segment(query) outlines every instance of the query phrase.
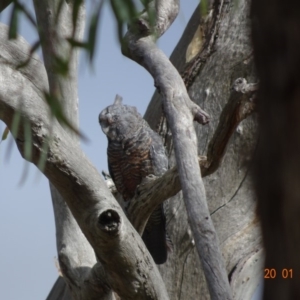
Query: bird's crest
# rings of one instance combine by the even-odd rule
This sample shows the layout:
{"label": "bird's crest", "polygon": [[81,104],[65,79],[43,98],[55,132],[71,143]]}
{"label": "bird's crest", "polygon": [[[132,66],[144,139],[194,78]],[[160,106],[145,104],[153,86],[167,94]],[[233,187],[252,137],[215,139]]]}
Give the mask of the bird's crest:
{"label": "bird's crest", "polygon": [[117,94],[115,98],[114,105],[122,105],[122,97],[121,96]]}

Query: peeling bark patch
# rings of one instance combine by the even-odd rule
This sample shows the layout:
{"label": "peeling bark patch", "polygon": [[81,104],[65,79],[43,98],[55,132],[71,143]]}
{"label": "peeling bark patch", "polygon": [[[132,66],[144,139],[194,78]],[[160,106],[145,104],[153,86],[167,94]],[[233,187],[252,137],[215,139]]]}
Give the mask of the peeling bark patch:
{"label": "peeling bark patch", "polygon": [[215,45],[219,35],[220,24],[222,24],[222,20],[226,14],[229,3],[228,1],[223,1],[219,0],[214,2],[214,6],[209,16],[205,18],[200,20],[200,27],[202,32],[203,32],[202,36],[201,47],[196,55],[185,65],[184,70],[180,73],[187,88],[190,87],[202,67],[206,62],[211,55],[215,50]]}

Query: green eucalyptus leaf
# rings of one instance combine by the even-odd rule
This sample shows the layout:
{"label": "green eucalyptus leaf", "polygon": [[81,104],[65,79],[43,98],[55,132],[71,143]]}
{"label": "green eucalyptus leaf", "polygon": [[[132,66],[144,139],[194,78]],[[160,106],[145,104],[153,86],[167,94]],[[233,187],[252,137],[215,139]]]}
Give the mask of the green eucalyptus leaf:
{"label": "green eucalyptus leaf", "polygon": [[[21,118],[21,114],[19,110],[17,110],[14,114],[11,127],[11,134],[13,137],[17,136],[17,133],[19,129],[19,126]],[[11,153],[12,153],[13,143],[14,139],[12,138],[11,137],[8,141],[8,145],[6,149],[5,160],[8,161],[9,161]]]}
{"label": "green eucalyptus leaf", "polygon": [[72,13],[73,29],[77,28],[76,27],[77,21],[80,8],[81,4],[82,6],[83,0],[73,0],[73,9]]}
{"label": "green eucalyptus leaf", "polygon": [[24,13],[24,14],[32,25],[35,27],[37,27],[37,25],[35,19],[24,5],[17,1],[15,1],[15,3],[18,9],[19,10]]}
{"label": "green eucalyptus leaf", "polygon": [[201,0],[200,3],[200,15],[202,16],[206,16],[208,12],[208,1],[206,0]]}
{"label": "green eucalyptus leaf", "polygon": [[103,6],[103,2],[105,1],[100,1],[93,15],[92,15],[89,27],[88,36],[88,44],[89,56],[90,62],[92,62],[94,57],[96,43],[97,31],[99,23],[101,11]]}
{"label": "green eucalyptus leaf", "polygon": [[21,119],[21,115],[20,111],[16,111],[14,114],[12,123],[11,132],[14,137],[16,136],[19,129],[20,119]]}
{"label": "green eucalyptus leaf", "polygon": [[41,153],[38,164],[37,163],[37,168],[43,172],[46,164],[48,151],[49,150],[50,138],[47,138],[44,142],[42,148]]}
{"label": "green eucalyptus leaf", "polygon": [[153,30],[156,23],[156,12],[154,8],[154,7],[149,5],[148,7],[147,5],[147,11],[149,22],[150,28],[152,32],[155,31]]}
{"label": "green eucalyptus leaf", "polygon": [[123,37],[123,31],[127,23],[131,24],[130,23],[137,18],[138,14],[138,11],[133,0],[112,0],[110,1],[113,12],[116,18],[117,24],[118,35],[120,43],[122,43]]}
{"label": "green eucalyptus leaf", "polygon": [[19,64],[16,68],[19,69],[24,67],[27,66],[31,59],[34,53],[35,52],[36,52],[38,48],[39,48],[41,44],[40,40],[39,40],[35,42],[32,46],[30,50],[29,56],[28,59],[27,59],[23,62]]}
{"label": "green eucalyptus leaf", "polygon": [[52,115],[53,115],[62,126],[64,125],[68,128],[73,132],[82,138],[82,139],[87,141],[88,140],[86,136],[81,133],[78,129],[73,126],[73,125],[68,119],[63,112],[63,108],[59,99],[53,95],[51,95],[48,93],[44,93],[45,99],[51,110]]}
{"label": "green eucalyptus leaf", "polygon": [[118,20],[124,23],[125,22],[129,22],[138,15],[138,14],[134,1],[130,0],[111,0],[111,5],[115,15],[117,19]]}
{"label": "green eucalyptus leaf", "polygon": [[19,15],[18,17],[19,11],[18,7],[16,3],[14,3],[10,19],[9,31],[8,38],[11,39],[16,39],[18,30],[18,25],[19,19],[18,21]]}
{"label": "green eucalyptus leaf", "polygon": [[67,40],[70,44],[73,47],[77,47],[85,49],[88,49],[89,48],[89,44],[87,43],[78,41],[72,38],[67,38]]}
{"label": "green eucalyptus leaf", "polygon": [[31,125],[29,121],[27,120],[25,120],[24,123],[24,138],[25,136],[24,155],[26,160],[31,161],[32,155],[32,138]]}
{"label": "green eucalyptus leaf", "polygon": [[9,129],[10,128],[6,127],[3,132],[2,135],[2,137],[0,143],[5,140],[7,139],[9,133]]}
{"label": "green eucalyptus leaf", "polygon": [[55,73],[56,73],[65,77],[67,77],[69,74],[69,60],[58,56],[54,56],[54,69]]}

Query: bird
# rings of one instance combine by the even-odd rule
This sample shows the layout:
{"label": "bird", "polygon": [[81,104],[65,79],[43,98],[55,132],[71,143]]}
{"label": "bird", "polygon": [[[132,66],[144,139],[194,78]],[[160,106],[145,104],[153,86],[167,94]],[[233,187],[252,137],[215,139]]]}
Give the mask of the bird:
{"label": "bird", "polygon": [[[117,190],[122,195],[125,202],[129,202],[134,196],[137,187],[145,177],[151,174],[160,177],[168,170],[168,160],[162,140],[159,134],[152,130],[148,124],[137,111],[136,107],[122,104],[122,96],[117,95],[113,104],[102,110],[99,115],[99,123],[108,140],[107,154],[108,160],[108,167],[110,175],[115,184]],[[168,238],[166,231],[166,219],[163,204],[160,204],[151,215],[145,228],[142,238],[156,264],[162,264],[166,262],[167,258],[168,246],[167,242]]]}

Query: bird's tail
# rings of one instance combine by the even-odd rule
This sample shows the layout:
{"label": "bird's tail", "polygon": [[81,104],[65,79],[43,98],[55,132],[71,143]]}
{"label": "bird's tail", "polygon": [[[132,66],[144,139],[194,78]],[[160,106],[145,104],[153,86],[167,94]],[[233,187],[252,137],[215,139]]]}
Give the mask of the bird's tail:
{"label": "bird's tail", "polygon": [[162,264],[166,262],[168,249],[166,238],[167,238],[166,227],[166,218],[164,212],[163,204],[160,204],[155,210],[150,217],[146,226],[142,237],[144,242],[153,258],[156,264]]}

